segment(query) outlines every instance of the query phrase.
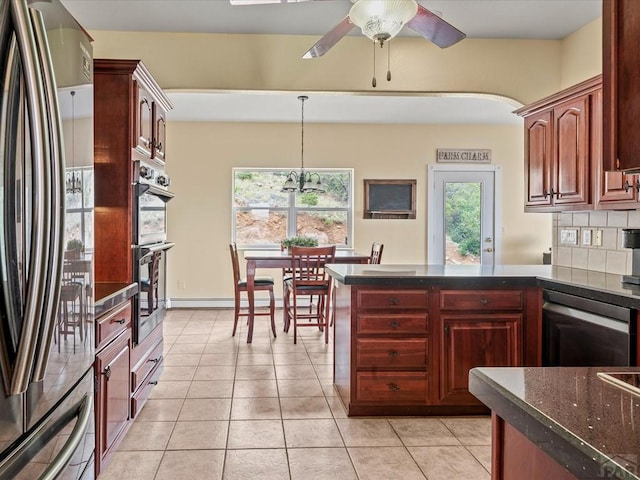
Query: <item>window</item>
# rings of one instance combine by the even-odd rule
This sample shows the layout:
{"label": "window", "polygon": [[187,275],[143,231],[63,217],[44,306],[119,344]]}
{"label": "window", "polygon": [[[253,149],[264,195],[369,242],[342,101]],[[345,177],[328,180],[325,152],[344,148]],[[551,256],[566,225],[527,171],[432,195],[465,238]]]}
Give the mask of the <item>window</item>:
{"label": "window", "polygon": [[66,202],[65,229],[65,246],[69,240],[76,239],[82,241],[85,251],[92,251],[94,243],[93,220],[93,168],[74,168],[76,175],[81,175],[82,183],[82,191],[78,193],[65,193]]}
{"label": "window", "polygon": [[319,174],[325,193],[282,193],[281,189],[290,170],[276,169],[247,169],[235,168],[233,172],[233,239],[240,246],[265,247],[277,247],[284,238],[295,236],[310,236],[318,239],[319,244],[333,244],[346,247],[352,245],[353,206],[352,195],[353,169],[317,170],[312,171]]}

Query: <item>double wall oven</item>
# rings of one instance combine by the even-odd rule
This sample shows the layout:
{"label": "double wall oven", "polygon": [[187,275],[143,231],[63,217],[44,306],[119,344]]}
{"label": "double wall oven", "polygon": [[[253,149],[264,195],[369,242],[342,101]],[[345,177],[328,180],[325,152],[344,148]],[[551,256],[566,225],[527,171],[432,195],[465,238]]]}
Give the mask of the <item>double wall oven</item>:
{"label": "double wall oven", "polygon": [[175,196],[169,191],[170,179],[158,163],[150,164],[143,161],[136,161],[135,203],[133,229],[135,238],[134,255],[134,281],[138,282],[140,292],[134,302],[134,325],[133,334],[135,343],[139,344],[164,320],[166,309],[166,290],[165,286],[166,252],[175,245],[167,240],[167,203]]}

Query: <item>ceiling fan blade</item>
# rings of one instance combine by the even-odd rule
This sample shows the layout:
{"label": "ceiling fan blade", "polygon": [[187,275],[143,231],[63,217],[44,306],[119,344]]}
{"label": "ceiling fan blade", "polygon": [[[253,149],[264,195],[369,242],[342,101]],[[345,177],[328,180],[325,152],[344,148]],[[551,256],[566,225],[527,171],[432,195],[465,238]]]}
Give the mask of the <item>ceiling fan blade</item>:
{"label": "ceiling fan blade", "polygon": [[291,3],[297,3],[301,2],[314,1],[312,0],[229,0],[232,5],[253,5],[268,4]]}
{"label": "ceiling fan blade", "polygon": [[406,26],[418,33],[441,48],[446,48],[458,42],[466,37],[466,35],[437,15],[420,5],[418,5],[418,10],[414,18],[409,21]]}
{"label": "ceiling fan blade", "polygon": [[303,58],[314,58],[322,56],[340,40],[350,32],[355,26],[350,19],[348,15],[345,18],[328,32],[303,55]]}

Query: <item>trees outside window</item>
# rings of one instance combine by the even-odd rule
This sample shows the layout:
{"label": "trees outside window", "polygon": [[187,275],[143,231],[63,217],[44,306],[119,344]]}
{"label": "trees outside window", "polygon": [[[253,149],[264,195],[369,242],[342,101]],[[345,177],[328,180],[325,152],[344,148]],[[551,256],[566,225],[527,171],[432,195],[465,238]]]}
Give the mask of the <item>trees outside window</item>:
{"label": "trees outside window", "polygon": [[317,238],[319,244],[333,244],[346,247],[352,246],[353,203],[352,198],[352,183],[353,173],[351,169],[322,170],[313,170],[319,174],[324,193],[308,192],[281,192],[282,187],[290,170],[274,169],[244,169],[238,168],[233,170],[233,240],[241,247],[278,247],[283,239],[295,236],[307,236]]}

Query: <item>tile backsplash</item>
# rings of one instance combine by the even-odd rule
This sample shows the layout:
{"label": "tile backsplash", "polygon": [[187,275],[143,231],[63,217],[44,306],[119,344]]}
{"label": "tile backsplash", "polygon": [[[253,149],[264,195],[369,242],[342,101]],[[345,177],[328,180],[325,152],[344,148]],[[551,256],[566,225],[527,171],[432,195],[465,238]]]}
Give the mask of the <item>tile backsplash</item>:
{"label": "tile backsplash", "polygon": [[[587,212],[561,213],[553,214],[553,231],[552,264],[557,265],[624,275],[631,273],[632,255],[632,250],[622,246],[622,228],[640,228],[640,211],[591,211]],[[561,230],[573,230],[577,231],[576,245],[561,244]],[[591,245],[583,246],[583,234],[585,230],[591,230]],[[594,246],[596,231],[602,231],[601,246]]]}

